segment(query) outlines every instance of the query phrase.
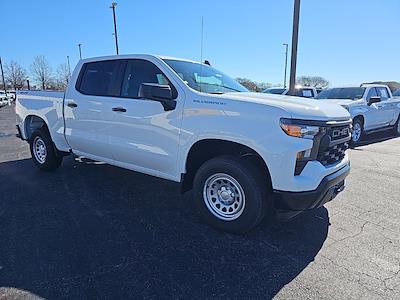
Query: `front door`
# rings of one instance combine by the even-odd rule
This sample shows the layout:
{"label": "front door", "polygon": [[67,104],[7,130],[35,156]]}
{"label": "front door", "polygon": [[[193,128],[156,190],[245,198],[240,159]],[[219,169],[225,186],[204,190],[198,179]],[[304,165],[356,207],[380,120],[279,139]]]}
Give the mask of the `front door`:
{"label": "front door", "polygon": [[[126,62],[125,72],[122,83],[120,97],[113,99],[113,106],[121,109],[118,111],[114,112],[114,127],[110,142],[113,148],[114,155],[115,159],[120,165],[149,174],[171,179],[177,179],[176,165],[179,145],[180,127],[182,116],[182,111],[184,99],[183,92],[179,92],[167,77],[156,64],[147,60],[139,59],[131,59]],[[160,102],[155,101],[148,99],[139,99],[138,94],[139,88],[141,83],[148,83],[167,84],[171,86],[175,100],[177,104],[175,109],[171,111],[165,111]]]}
{"label": "front door", "polygon": [[[376,129],[382,127],[382,123],[383,123],[386,117],[386,113],[384,109],[384,105],[381,100],[381,102],[371,104],[366,106],[367,111],[366,111],[364,115],[365,119],[364,128],[366,130],[371,130]],[[375,88],[370,88],[366,99],[367,103],[367,105],[372,96],[373,97],[380,97],[380,94],[378,94],[378,90]]]}

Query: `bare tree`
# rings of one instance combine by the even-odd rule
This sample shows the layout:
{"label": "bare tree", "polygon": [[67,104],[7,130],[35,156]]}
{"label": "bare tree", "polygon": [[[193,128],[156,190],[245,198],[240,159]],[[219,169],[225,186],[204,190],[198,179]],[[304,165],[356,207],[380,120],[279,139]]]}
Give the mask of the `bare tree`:
{"label": "bare tree", "polygon": [[31,65],[31,72],[33,76],[35,81],[37,81],[37,83],[41,85],[42,89],[45,90],[47,86],[51,83],[52,77],[52,71],[46,59],[43,55],[40,55],[35,57],[33,62]]}
{"label": "bare tree", "polygon": [[325,88],[329,86],[329,81],[322,77],[318,76],[302,76],[297,78],[297,84],[308,87],[323,88]]}
{"label": "bare tree", "polygon": [[6,81],[10,83],[14,90],[19,89],[23,87],[27,78],[25,69],[18,63],[16,61],[12,60],[7,64],[5,66],[5,71]]}
{"label": "bare tree", "polygon": [[260,92],[271,86],[271,84],[270,83],[260,82],[256,82],[246,78],[236,78],[236,82],[237,81],[249,90],[252,91],[256,92]]}
{"label": "bare tree", "polygon": [[64,64],[60,64],[57,69],[56,81],[58,89],[65,89],[70,79],[70,71],[67,63],[62,63]]}

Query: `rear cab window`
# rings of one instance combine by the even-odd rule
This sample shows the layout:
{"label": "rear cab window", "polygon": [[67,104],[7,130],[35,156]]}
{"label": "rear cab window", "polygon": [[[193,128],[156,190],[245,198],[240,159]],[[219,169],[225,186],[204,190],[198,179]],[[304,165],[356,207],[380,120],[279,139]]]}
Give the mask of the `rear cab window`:
{"label": "rear cab window", "polygon": [[87,95],[104,96],[119,96],[120,92],[120,82],[122,74],[123,68],[123,60],[108,60],[106,61],[101,61],[85,63],[83,66],[77,82],[76,89],[83,94]]}

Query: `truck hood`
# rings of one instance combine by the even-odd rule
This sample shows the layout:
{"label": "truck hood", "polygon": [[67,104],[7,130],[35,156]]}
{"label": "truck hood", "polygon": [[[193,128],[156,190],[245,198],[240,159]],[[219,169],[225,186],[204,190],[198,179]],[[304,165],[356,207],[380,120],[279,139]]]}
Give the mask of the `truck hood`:
{"label": "truck hood", "polygon": [[278,107],[284,110],[295,119],[318,120],[326,121],[327,120],[346,120],[350,118],[350,114],[346,110],[336,103],[329,103],[325,101],[282,95],[277,95],[261,93],[255,93],[250,92],[246,93],[228,93],[224,94],[224,97],[229,97],[230,99],[261,104]]}
{"label": "truck hood", "polygon": [[317,101],[321,101],[327,103],[333,104],[337,104],[342,106],[346,106],[346,107],[356,103],[358,103],[358,101],[357,100],[343,99],[317,99]]}

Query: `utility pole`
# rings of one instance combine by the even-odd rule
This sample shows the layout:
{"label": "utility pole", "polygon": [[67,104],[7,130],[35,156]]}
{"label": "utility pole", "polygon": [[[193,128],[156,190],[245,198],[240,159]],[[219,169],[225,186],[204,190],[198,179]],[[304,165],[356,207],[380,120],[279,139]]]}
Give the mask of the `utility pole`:
{"label": "utility pole", "polygon": [[283,87],[286,88],[287,78],[287,69],[288,53],[288,45],[289,44],[285,43],[282,45],[285,46],[285,61],[284,78],[284,82]]}
{"label": "utility pole", "polygon": [[27,87],[29,91],[30,89],[30,85],[29,76],[26,80],[27,82]]}
{"label": "utility pole", "polygon": [[70,63],[69,56],[67,56],[68,71],[68,79],[67,81],[68,83],[71,76],[71,74]]}
{"label": "utility pole", "polygon": [[4,75],[2,61],[0,56],[0,65],[2,78],[3,84],[4,89],[6,97],[7,97],[7,92],[5,79]]}
{"label": "utility pole", "polygon": [[79,50],[80,60],[82,60],[82,53],[81,48],[82,44],[80,42],[78,45]]}
{"label": "utility pole", "polygon": [[291,61],[290,79],[289,88],[289,95],[295,95],[296,75],[297,59],[298,37],[299,24],[300,6],[300,0],[294,0],[294,6],[293,25],[292,40]]}
{"label": "utility pole", "polygon": [[116,17],[115,12],[115,8],[117,5],[117,3],[115,2],[113,2],[110,7],[112,9],[113,13],[114,29],[115,42],[116,50],[116,54],[119,55],[118,40],[117,32]]}

